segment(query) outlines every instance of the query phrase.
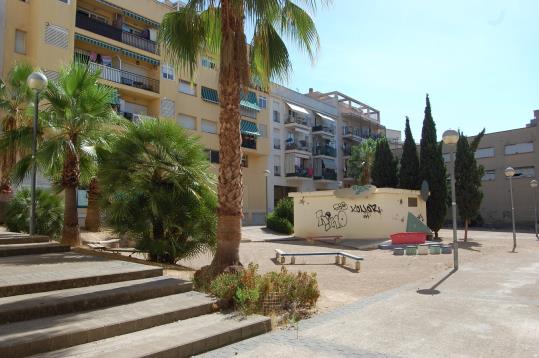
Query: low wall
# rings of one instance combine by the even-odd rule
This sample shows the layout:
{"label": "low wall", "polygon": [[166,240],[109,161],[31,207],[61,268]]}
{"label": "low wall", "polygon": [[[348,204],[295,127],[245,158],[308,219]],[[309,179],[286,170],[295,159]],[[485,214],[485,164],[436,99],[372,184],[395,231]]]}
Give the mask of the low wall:
{"label": "low wall", "polygon": [[292,193],[288,195],[294,199],[294,234],[299,237],[339,235],[346,239],[377,239],[388,238],[391,233],[406,232],[408,213],[411,213],[426,225],[426,203],[421,197],[419,191],[387,188],[377,188],[373,186],[355,186],[351,188],[325,191]]}

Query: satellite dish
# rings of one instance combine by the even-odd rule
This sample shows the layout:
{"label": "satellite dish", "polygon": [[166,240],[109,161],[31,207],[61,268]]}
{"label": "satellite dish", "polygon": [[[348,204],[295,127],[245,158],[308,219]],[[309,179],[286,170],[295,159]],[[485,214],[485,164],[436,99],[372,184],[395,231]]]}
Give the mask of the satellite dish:
{"label": "satellite dish", "polygon": [[421,185],[420,195],[423,200],[426,201],[427,201],[430,194],[429,185],[427,181],[425,180],[424,179]]}

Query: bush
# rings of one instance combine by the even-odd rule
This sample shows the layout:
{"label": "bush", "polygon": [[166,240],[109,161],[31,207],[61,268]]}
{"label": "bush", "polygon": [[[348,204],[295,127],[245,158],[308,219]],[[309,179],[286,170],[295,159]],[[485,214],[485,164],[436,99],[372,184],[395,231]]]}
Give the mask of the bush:
{"label": "bush", "polygon": [[209,285],[208,292],[231,305],[245,314],[281,314],[285,320],[302,318],[309,315],[315,307],[320,294],[317,282],[316,275],[300,272],[296,274],[288,273],[284,266],[280,272],[270,272],[263,275],[258,274],[258,265],[250,264],[244,271],[237,273],[224,273],[215,278]]}
{"label": "bush", "polygon": [[[53,239],[58,239],[62,231],[63,225],[63,210],[62,200],[57,196],[47,191],[36,189],[36,234],[46,235]],[[11,201],[7,205],[5,217],[5,224],[8,230],[14,232],[29,232],[29,221],[31,202],[31,193],[29,189],[23,189],[18,191]]]}
{"label": "bush", "polygon": [[267,217],[267,227],[270,229],[280,233],[287,234],[289,235],[293,233],[293,225],[287,219],[279,217],[274,213],[276,212],[271,212]]}
{"label": "bush", "polygon": [[276,208],[275,206],[274,213],[280,218],[288,220],[293,226],[294,222],[294,206],[293,199],[288,197],[282,199],[278,202]]}

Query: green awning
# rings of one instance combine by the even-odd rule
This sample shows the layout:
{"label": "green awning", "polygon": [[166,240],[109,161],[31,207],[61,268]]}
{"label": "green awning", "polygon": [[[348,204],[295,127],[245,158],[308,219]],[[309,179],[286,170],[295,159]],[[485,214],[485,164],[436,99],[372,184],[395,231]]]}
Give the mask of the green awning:
{"label": "green awning", "polygon": [[102,41],[97,40],[90,37],[75,33],[75,40],[78,40],[86,42],[93,45],[108,49],[114,52],[119,52],[123,50],[118,47],[114,46]]}
{"label": "green awning", "polygon": [[154,21],[143,16],[137,14],[123,8],[122,13],[125,15],[132,18],[145,23],[159,30],[160,24]]}
{"label": "green awning", "polygon": [[240,129],[241,133],[249,135],[260,136],[260,132],[259,131],[256,123],[245,120],[241,120]]}
{"label": "green awning", "polygon": [[255,92],[249,91],[246,96],[242,93],[241,98],[242,96],[240,103],[241,106],[252,110],[259,111],[262,109],[258,106],[258,102],[257,97]]}
{"label": "green awning", "polygon": [[159,66],[158,65],[160,64],[159,60],[154,59],[150,57],[139,54],[125,49],[121,49],[121,52],[125,55],[140,61],[144,61],[153,65]]}
{"label": "green awning", "polygon": [[219,103],[219,96],[217,90],[210,88],[202,86],[201,89],[201,96],[203,100],[214,103]]}

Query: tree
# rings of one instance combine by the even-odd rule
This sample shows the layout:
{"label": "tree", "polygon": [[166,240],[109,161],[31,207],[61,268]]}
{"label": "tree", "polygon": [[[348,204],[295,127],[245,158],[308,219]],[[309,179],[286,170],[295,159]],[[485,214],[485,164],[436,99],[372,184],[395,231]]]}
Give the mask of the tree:
{"label": "tree", "polygon": [[446,172],[442,152],[442,143],[437,143],[436,128],[432,117],[430,100],[427,93],[426,100],[425,115],[423,123],[422,136],[420,143],[420,179],[428,182],[430,191],[430,195],[427,201],[427,223],[430,229],[435,232],[435,237],[438,238],[438,232],[444,222],[447,209],[446,204],[447,191],[446,180]]}
{"label": "tree", "polygon": [[459,215],[464,222],[465,230],[464,241],[467,241],[468,228],[470,221],[477,217],[483,196],[481,189],[481,179],[484,173],[483,167],[477,164],[474,154],[485,132],[484,128],[474,139],[470,146],[468,139],[461,132],[459,138],[457,145],[455,164],[455,189],[456,199]]}
{"label": "tree", "polygon": [[[5,82],[0,79],[0,110],[3,114],[0,120],[0,132],[8,132],[16,129],[27,124],[28,112],[32,98],[32,92],[26,83],[28,77],[34,70],[30,64],[26,63],[17,63],[10,71]],[[0,184],[0,193],[11,193],[12,189],[11,184],[11,171],[16,162],[17,155],[21,153],[21,149],[18,145],[13,145],[2,150],[0,161],[0,169],[1,173]]]}
{"label": "tree", "polygon": [[98,155],[100,159],[99,180],[102,193],[102,206],[107,221],[116,232],[129,235],[137,239],[139,248],[150,253],[150,260],[172,264],[182,258],[193,256],[215,246],[216,212],[217,203],[214,177],[210,171],[210,164],[197,138],[186,134],[184,130],[173,122],[165,120],[144,119],[140,124],[129,126],[127,132],[111,145],[110,151],[98,147]]}
{"label": "tree", "polygon": [[[281,36],[285,36],[294,42],[314,60],[319,44],[319,38],[313,21],[308,13],[292,1],[244,0],[189,0],[184,7],[165,15],[160,28],[159,40],[162,45],[165,59],[177,68],[187,70],[193,76],[200,56],[207,53],[218,54],[220,63],[218,85],[220,96],[219,134],[220,156],[218,187],[219,202],[217,236],[218,240],[217,251],[210,266],[201,270],[200,275],[206,275],[211,278],[229,267],[241,265],[239,258],[239,246],[241,239],[241,228],[243,187],[241,165],[240,104],[240,92],[252,83],[256,83],[264,88],[268,88],[270,80],[280,80],[286,78],[291,67],[288,50]],[[252,25],[252,39],[248,47],[245,32],[246,23]],[[310,10],[315,10],[317,0],[312,0],[304,3]]]}
{"label": "tree", "polygon": [[[36,156],[36,162],[41,172],[46,174],[64,193],[64,223],[61,240],[62,243],[74,246],[80,245],[80,235],[76,197],[76,191],[81,181],[81,175],[86,178],[95,166],[95,147],[105,139],[117,123],[117,117],[114,113],[110,104],[112,99],[112,88],[97,83],[100,73],[90,71],[87,66],[74,63],[61,69],[57,81],[51,81],[43,94],[47,102],[40,116],[38,146]],[[0,149],[18,143],[31,144],[32,128],[28,126],[7,133],[0,142]],[[13,170],[13,179],[20,183],[30,170],[32,162],[32,155],[27,155],[17,162]]]}
{"label": "tree", "polygon": [[383,187],[396,188],[398,185],[397,160],[393,156],[386,138],[383,138],[377,141],[375,155],[372,168],[372,184],[378,187]]}
{"label": "tree", "polygon": [[421,187],[419,158],[417,152],[417,147],[411,131],[408,116],[406,116],[405,135],[405,140],[403,146],[403,152],[400,163],[400,177],[399,179],[400,187],[404,189],[418,190]]}
{"label": "tree", "polygon": [[377,143],[377,140],[370,138],[363,140],[360,145],[352,146],[352,152],[349,161],[349,165],[350,175],[362,185],[366,185],[371,183],[371,172],[374,161]]}

